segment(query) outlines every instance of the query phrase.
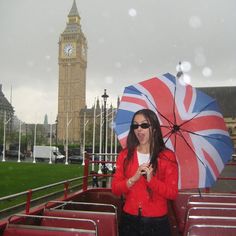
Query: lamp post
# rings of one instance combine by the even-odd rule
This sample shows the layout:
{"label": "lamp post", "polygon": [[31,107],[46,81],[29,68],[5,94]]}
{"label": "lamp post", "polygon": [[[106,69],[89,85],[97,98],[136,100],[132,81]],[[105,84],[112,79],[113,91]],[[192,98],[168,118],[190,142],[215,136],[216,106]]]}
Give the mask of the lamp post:
{"label": "lamp post", "polygon": [[[96,128],[96,98],[94,102],[93,117],[93,138],[92,153],[93,153],[92,157],[92,161],[94,161],[95,157],[94,152],[95,154],[95,140],[96,134],[95,136]],[[94,163],[92,163],[92,171],[94,171]]]}
{"label": "lamp post", "polygon": [[85,160],[86,146],[86,132],[85,134],[86,130],[86,126],[88,123],[88,119],[86,122],[86,112],[84,112],[84,116],[83,129],[83,157],[82,166],[86,165],[85,164]]}
{"label": "lamp post", "polygon": [[103,115],[103,122],[104,120],[103,125],[103,129],[104,127],[103,134],[103,153],[105,153],[105,148],[106,144],[105,146],[106,140],[106,106],[107,98],[109,97],[106,92],[106,89],[104,89],[104,94],[102,96],[104,103],[104,105],[103,110],[104,108]]}
{"label": "lamp post", "polygon": [[6,115],[6,111],[4,111],[4,129],[3,144],[3,150],[2,154],[3,154],[2,162],[5,162],[5,155],[6,149],[5,151],[6,145],[6,126],[11,119],[11,116],[7,121],[6,118],[7,118]]}
{"label": "lamp post", "polygon": [[58,117],[55,121],[55,127],[56,125],[55,129],[56,128],[55,133],[55,137],[56,141],[55,139],[56,145],[57,148],[58,144]]}
{"label": "lamp post", "polygon": [[[50,124],[50,151],[49,164],[52,164],[52,124]],[[55,164],[57,162],[56,158],[57,158],[55,155]]]}
{"label": "lamp post", "polygon": [[[100,120],[99,135],[99,152],[101,155],[102,151],[102,108],[100,111]],[[99,164],[99,168],[98,173],[101,174],[102,174],[102,166],[100,162]],[[102,155],[99,156],[99,161],[103,160],[102,159]]]}
{"label": "lamp post", "polygon": [[[102,149],[103,153],[103,161],[105,161],[105,157],[106,145],[106,132],[107,128],[106,121],[106,106],[107,98],[109,97],[106,92],[106,89],[104,89],[104,94],[100,97],[102,97],[104,102],[104,105],[103,110],[104,108],[103,115],[103,122],[104,120],[103,125],[103,151]],[[105,175],[106,169],[105,163],[103,163],[103,172]]]}
{"label": "lamp post", "polygon": [[16,162],[21,162],[20,158],[21,152],[21,129],[22,123],[20,120],[19,129],[19,142],[18,146],[19,144],[18,149],[18,161]]}
{"label": "lamp post", "polygon": [[28,153],[28,126],[29,125],[25,124],[25,134],[26,132],[25,145],[26,153]]}
{"label": "lamp post", "polygon": [[37,129],[37,125],[35,122],[34,131],[34,142],[33,155],[33,163],[36,163],[35,150],[36,143],[37,133],[36,135]]}
{"label": "lamp post", "polygon": [[67,111],[66,118],[66,158],[65,165],[68,165],[68,133],[69,133],[68,129],[70,124],[72,120],[73,119],[68,120],[68,113]]}

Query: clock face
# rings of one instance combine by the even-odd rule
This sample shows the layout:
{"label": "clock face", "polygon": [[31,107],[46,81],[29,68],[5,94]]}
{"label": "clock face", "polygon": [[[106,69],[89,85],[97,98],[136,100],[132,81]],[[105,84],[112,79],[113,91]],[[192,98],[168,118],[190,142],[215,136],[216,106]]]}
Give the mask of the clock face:
{"label": "clock face", "polygon": [[74,49],[72,44],[70,43],[69,43],[65,45],[64,48],[64,54],[67,56],[71,56],[73,52]]}

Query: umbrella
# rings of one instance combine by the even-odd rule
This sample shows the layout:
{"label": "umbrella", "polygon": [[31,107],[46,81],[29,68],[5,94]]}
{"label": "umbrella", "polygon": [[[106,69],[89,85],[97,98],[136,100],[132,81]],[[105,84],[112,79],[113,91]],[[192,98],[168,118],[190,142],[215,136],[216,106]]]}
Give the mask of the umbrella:
{"label": "umbrella", "polygon": [[121,145],[124,149],[126,143],[126,139],[130,128],[130,124],[134,113],[139,110],[145,108],[153,110],[157,115],[160,122],[165,143],[167,147],[175,152],[179,167],[179,189],[203,188],[212,186],[223,169],[225,165],[231,158],[233,151],[233,146],[222,115],[218,106],[216,100],[199,90],[181,81],[168,73],[159,77],[155,77],[126,87],[120,102],[114,123],[114,127]]}

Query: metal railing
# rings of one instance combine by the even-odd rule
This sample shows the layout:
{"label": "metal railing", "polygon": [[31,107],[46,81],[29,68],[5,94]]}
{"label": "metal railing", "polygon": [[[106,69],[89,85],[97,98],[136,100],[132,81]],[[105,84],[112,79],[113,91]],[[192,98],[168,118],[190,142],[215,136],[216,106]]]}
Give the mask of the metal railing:
{"label": "metal railing", "polygon": [[[101,160],[101,156],[105,157],[110,156],[111,157],[118,156],[115,154],[108,154],[110,153],[104,154],[100,153],[96,154],[91,154],[85,153],[84,158],[84,171],[83,176],[70,179],[51,184],[44,186],[32,189],[18,193],[2,197],[0,197],[0,203],[3,203],[5,201],[13,201],[20,198],[25,197],[25,199],[22,199],[21,203],[17,203],[9,207],[4,208],[0,210],[0,219],[1,219],[15,213],[22,211],[26,214],[30,214],[30,208],[44,203],[50,200],[57,198],[66,199],[70,193],[74,192],[75,190],[79,190],[83,189],[83,191],[87,190],[90,179],[94,174],[99,178],[107,178],[112,176],[112,174],[106,173],[100,173],[98,168],[99,173],[89,174],[89,164],[98,164],[100,169],[102,164],[108,163],[114,165],[116,161],[109,161]],[[92,155],[100,156],[99,161],[93,161]],[[46,192],[48,193],[41,194],[37,197],[35,197],[36,194],[46,190],[52,190]],[[61,186],[59,185],[63,185],[63,188],[52,191],[53,187]],[[77,184],[73,185],[76,181],[81,181]]]}
{"label": "metal railing", "polygon": [[[53,199],[57,197],[62,197],[62,199],[66,199],[70,193],[76,189],[79,190],[82,188],[82,183],[78,183],[78,184],[72,186],[72,185],[75,181],[79,181],[84,179],[84,176],[80,177],[78,177],[66,180],[44,186],[32,189],[18,193],[6,196],[0,198],[0,202],[7,201],[11,201],[18,198],[23,197],[27,197],[22,202],[22,203],[14,205],[10,207],[0,210],[1,219],[2,218],[8,216],[11,214],[21,211],[25,211],[25,215],[30,213],[30,209],[31,207],[36,205],[41,204],[49,200]],[[54,191],[43,195],[33,199],[33,194],[37,193],[44,190],[48,190],[58,186],[59,186],[63,184],[63,188],[60,190]]]}

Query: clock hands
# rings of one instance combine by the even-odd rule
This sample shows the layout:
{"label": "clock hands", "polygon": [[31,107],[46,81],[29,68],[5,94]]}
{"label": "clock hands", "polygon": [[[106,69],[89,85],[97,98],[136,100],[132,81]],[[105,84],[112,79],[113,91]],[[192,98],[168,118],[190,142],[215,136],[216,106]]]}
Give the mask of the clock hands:
{"label": "clock hands", "polygon": [[73,46],[70,44],[68,44],[64,47],[64,51],[67,56],[70,56],[72,54],[73,50]]}

